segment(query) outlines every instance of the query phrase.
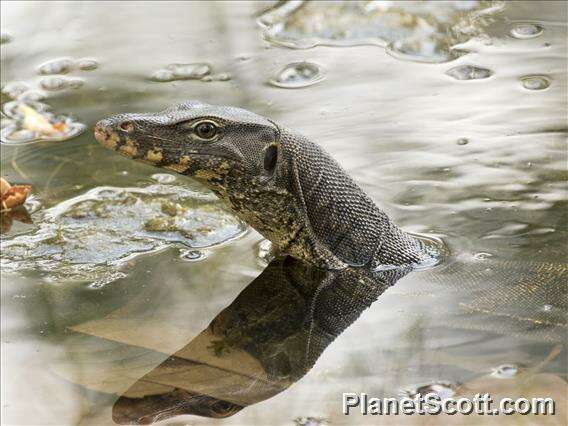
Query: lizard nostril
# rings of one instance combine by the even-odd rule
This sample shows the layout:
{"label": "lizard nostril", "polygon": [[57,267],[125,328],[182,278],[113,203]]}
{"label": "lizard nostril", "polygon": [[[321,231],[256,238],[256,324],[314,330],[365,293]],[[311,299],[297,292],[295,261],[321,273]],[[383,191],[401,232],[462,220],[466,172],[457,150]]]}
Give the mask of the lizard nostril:
{"label": "lizard nostril", "polygon": [[134,124],[130,121],[124,121],[120,123],[118,127],[122,130],[128,133],[132,132],[134,129]]}

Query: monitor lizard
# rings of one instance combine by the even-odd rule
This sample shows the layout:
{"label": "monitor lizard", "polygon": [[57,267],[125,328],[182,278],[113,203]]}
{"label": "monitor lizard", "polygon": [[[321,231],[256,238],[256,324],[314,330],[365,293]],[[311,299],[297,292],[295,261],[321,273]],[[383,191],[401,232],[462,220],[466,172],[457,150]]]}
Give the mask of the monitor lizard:
{"label": "monitor lizard", "polygon": [[227,106],[215,106],[196,101],[187,101],[157,113],[122,114],[99,121],[95,127],[95,137],[102,145],[130,158],[141,160],[194,178],[203,183],[230,206],[237,215],[275,245],[278,251],[326,269],[342,269],[349,266],[376,268],[381,267],[410,267],[431,261],[435,254],[418,239],[401,230],[389,218],[326,151],[300,134],[282,126],[269,119],[243,109]]}

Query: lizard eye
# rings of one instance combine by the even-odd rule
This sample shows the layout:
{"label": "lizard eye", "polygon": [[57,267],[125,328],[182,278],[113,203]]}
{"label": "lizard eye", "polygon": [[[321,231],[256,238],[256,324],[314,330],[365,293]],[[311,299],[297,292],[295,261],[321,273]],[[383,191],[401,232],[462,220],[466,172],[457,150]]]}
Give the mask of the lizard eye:
{"label": "lizard eye", "polygon": [[210,140],[214,138],[217,134],[217,126],[213,122],[209,121],[203,121],[194,126],[194,130],[197,136],[201,139],[206,140]]}
{"label": "lizard eye", "polygon": [[119,124],[119,128],[124,131],[128,133],[132,132],[134,129],[134,124],[130,121],[124,121]]}
{"label": "lizard eye", "polygon": [[278,150],[276,145],[271,145],[266,148],[265,152],[264,161],[264,168],[267,173],[272,174],[276,166],[278,158]]}

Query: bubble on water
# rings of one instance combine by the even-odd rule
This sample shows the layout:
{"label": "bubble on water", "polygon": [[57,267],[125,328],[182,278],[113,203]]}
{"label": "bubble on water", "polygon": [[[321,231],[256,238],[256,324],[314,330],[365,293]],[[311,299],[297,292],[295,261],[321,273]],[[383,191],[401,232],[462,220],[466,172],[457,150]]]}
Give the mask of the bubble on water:
{"label": "bubble on water", "polygon": [[84,80],[83,80],[80,78],[70,78],[68,79],[67,80],[67,87],[71,88],[72,89],[76,89],[81,88],[84,84]]}
{"label": "bubble on water", "polygon": [[520,372],[520,368],[516,365],[512,364],[506,364],[499,366],[492,371],[491,376],[501,379],[509,379],[515,377]]}
{"label": "bubble on water", "polygon": [[197,250],[181,249],[180,252],[180,256],[179,254],[180,259],[190,262],[194,262],[206,259],[207,257],[204,251]]}
{"label": "bubble on water", "polygon": [[173,174],[161,173],[158,173],[151,175],[151,178],[157,182],[163,184],[169,184],[173,183],[176,179],[176,176],[172,175]]}
{"label": "bubble on water", "polygon": [[470,65],[462,65],[449,69],[451,70],[446,71],[446,75],[450,76],[458,80],[472,80],[485,79],[490,77],[493,73],[492,71],[486,68]]}
{"label": "bubble on water", "polygon": [[160,69],[155,72],[151,75],[151,80],[158,82],[169,82],[175,80],[175,77],[172,71],[164,69]]}
{"label": "bubble on water", "polygon": [[434,382],[420,385],[417,385],[401,391],[401,395],[413,398],[417,397],[419,395],[425,396],[428,394],[433,393],[439,396],[442,400],[453,397],[456,393],[457,385],[449,382],[439,381]]}
{"label": "bubble on water", "polygon": [[232,75],[229,73],[220,73],[213,76],[213,79],[217,81],[229,81],[232,79]]}
{"label": "bubble on water", "polygon": [[295,426],[322,426],[326,425],[330,423],[326,418],[318,417],[307,416],[303,417],[298,417],[294,419],[294,422]]}
{"label": "bubble on water", "polygon": [[526,39],[535,38],[539,36],[543,33],[544,29],[541,25],[534,23],[527,22],[525,23],[518,23],[514,25],[510,32],[513,37],[519,39]]}
{"label": "bubble on water", "polygon": [[13,99],[17,99],[19,96],[28,91],[31,90],[31,86],[28,83],[20,81],[11,82],[6,84],[2,89],[2,93],[7,95]]}
{"label": "bubble on water", "polygon": [[56,91],[63,90],[67,87],[67,83],[65,78],[60,76],[50,76],[41,79],[39,85],[45,90],[52,91]]}
{"label": "bubble on water", "polygon": [[[37,228],[31,232],[2,240],[0,247],[2,251],[2,271],[40,270],[56,281],[81,280],[92,282],[103,279],[122,265],[139,255],[157,251],[172,245],[183,246],[192,251],[213,247],[243,235],[247,226],[233,215],[212,196],[183,187],[156,184],[143,188],[97,187],[82,195],[65,201],[49,209],[39,211],[34,219]],[[167,206],[175,205],[175,212]]]}
{"label": "bubble on water", "polygon": [[529,76],[525,76],[521,78],[521,83],[524,88],[528,90],[543,90],[548,88],[551,84],[550,80],[547,76],[541,75],[533,75]]}
{"label": "bubble on water", "polygon": [[467,145],[469,142],[470,141],[466,138],[461,138],[457,140],[457,144],[460,145]]}
{"label": "bubble on water", "polygon": [[212,72],[212,68],[210,64],[206,63],[190,63],[186,64],[180,63],[173,63],[166,66],[165,69],[161,69],[157,71],[152,75],[151,79],[158,82],[167,82],[177,80],[200,79],[208,75]]}
{"label": "bubble on water", "polygon": [[45,92],[37,90],[29,90],[17,96],[17,101],[20,102],[28,104],[28,103],[37,102],[43,100],[47,98],[47,94]]}
{"label": "bubble on water", "polygon": [[191,63],[187,64],[179,63],[173,63],[168,65],[167,65],[166,69],[172,71],[176,79],[200,79],[212,72],[212,68],[210,64],[206,63]]}
{"label": "bubble on water", "polygon": [[77,89],[83,86],[84,82],[81,78],[72,78],[61,76],[48,76],[40,79],[40,85],[44,90],[53,91],[57,91],[64,90],[69,88],[73,89]]}
{"label": "bubble on water", "polygon": [[294,62],[286,65],[275,73],[269,81],[270,84],[277,87],[286,88],[300,88],[316,84],[324,79],[323,71],[322,67],[315,63],[303,61],[304,62]]}
{"label": "bubble on water", "polygon": [[0,44],[4,44],[8,43],[12,41],[12,36],[8,33],[2,32],[0,35]]}
{"label": "bubble on water", "polygon": [[97,63],[99,62],[94,59],[88,58],[82,58],[77,60],[77,65],[79,69],[87,71],[93,70],[97,69],[99,64]]}
{"label": "bubble on water", "polygon": [[48,75],[57,74],[65,74],[71,71],[75,67],[75,62],[70,58],[59,58],[46,62],[39,66],[38,70],[40,74]]}
{"label": "bubble on water", "polygon": [[480,253],[477,253],[473,256],[475,260],[485,260],[490,258],[494,256],[490,253],[482,252],[478,252]]}

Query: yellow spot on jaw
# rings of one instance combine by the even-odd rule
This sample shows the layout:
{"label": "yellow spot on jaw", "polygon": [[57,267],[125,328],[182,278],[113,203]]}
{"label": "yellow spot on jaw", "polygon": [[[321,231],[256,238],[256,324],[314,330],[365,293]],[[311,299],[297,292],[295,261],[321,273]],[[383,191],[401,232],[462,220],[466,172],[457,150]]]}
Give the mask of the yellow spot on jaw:
{"label": "yellow spot on jaw", "polygon": [[129,157],[133,157],[137,155],[137,150],[136,146],[127,143],[127,144],[121,146],[119,149],[121,153]]}
{"label": "yellow spot on jaw", "polygon": [[103,140],[103,145],[113,150],[116,150],[117,142],[118,144],[119,139],[118,135],[115,133],[111,133],[108,137]]}
{"label": "yellow spot on jaw", "polygon": [[157,163],[163,160],[163,155],[161,151],[155,150],[149,150],[146,155],[146,159],[151,162],[153,163]]}

